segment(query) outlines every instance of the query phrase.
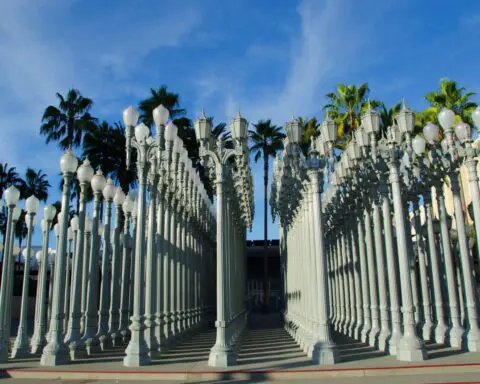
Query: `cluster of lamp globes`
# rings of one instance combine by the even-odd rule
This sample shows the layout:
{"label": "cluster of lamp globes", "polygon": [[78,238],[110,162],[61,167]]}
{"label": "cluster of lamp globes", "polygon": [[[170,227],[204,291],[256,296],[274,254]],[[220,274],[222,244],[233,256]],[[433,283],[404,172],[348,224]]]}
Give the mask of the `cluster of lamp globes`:
{"label": "cluster of lamp globes", "polygon": [[[438,121],[444,132],[444,137],[438,145],[440,130],[439,126],[429,121],[422,129],[422,134],[417,134],[411,141],[411,148],[416,156],[423,159],[425,166],[432,162],[432,152],[428,152],[428,158],[423,158],[428,142],[432,149],[439,146],[444,155],[450,154],[460,145],[471,145],[471,130],[470,125],[462,121],[456,122],[457,118],[452,110],[444,108],[437,115]],[[375,143],[375,136],[380,130],[381,121],[379,113],[369,108],[361,118],[361,126],[354,132],[354,139],[349,142],[332,176],[333,184],[326,188],[324,199],[326,203],[333,197],[335,186],[340,185],[348,170],[352,168],[352,163],[361,159],[367,147]],[[388,127],[386,140],[385,144],[395,147],[399,147],[406,136],[411,137],[415,126],[415,114],[403,105],[402,109],[395,118],[397,125]],[[470,114],[475,126],[480,127],[480,105]],[[406,151],[402,159],[402,164],[409,164]],[[413,169],[418,173],[419,169]],[[456,136],[458,142],[454,141]]]}
{"label": "cluster of lamp globes", "polygon": [[[162,105],[160,105],[153,110],[152,115],[157,131],[157,135],[152,137],[149,127],[143,123],[137,124],[139,119],[139,114],[132,105],[128,107],[123,111],[123,120],[126,127],[127,144],[127,166],[129,168],[131,148],[131,134],[133,129],[135,139],[140,145],[149,146],[156,142],[157,148],[156,156],[159,163],[163,163],[162,154],[164,148],[162,141],[165,139],[168,156],[171,150],[179,155],[179,161],[185,165],[185,170],[191,177],[201,197],[206,205],[211,207],[210,208],[213,215],[213,209],[204,186],[189,157],[183,141],[178,135],[178,127],[171,121],[169,121],[170,115],[169,110]],[[172,158],[168,158],[164,166],[168,166]]]}

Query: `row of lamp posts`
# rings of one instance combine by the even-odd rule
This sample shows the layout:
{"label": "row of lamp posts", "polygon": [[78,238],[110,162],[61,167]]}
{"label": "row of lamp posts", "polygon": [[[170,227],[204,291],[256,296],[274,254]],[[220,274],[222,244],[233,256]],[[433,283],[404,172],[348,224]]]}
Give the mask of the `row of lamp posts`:
{"label": "row of lamp posts", "polygon": [[[196,135],[201,144],[200,154],[207,174],[216,187],[217,212],[173,124],[165,107],[159,106],[153,112],[157,135],[152,138],[149,128],[142,123],[137,125],[139,115],[132,106],[123,112],[126,131],[127,168],[131,167],[134,159],[138,178],[138,191],[126,194],[99,170],[95,172],[86,158],[78,168],[78,160],[70,149],[61,157],[60,166],[63,175],[62,208],[55,231],[57,241],[55,263],[48,264],[50,233],[56,210],[52,205],[45,206],[42,223],[43,246],[37,257],[40,264],[38,280],[33,334],[29,342],[26,325],[29,275],[28,261],[31,255],[31,238],[39,203],[34,195],[25,201],[28,229],[20,323],[16,340],[10,354],[12,358],[41,353],[40,364],[50,366],[66,363],[127,342],[123,364],[128,367],[145,365],[192,331],[204,325],[214,311],[215,295],[217,306],[217,338],[208,362],[214,366],[231,365],[235,360],[236,344],[246,324],[246,316],[244,298],[246,229],[250,227],[253,213],[253,193],[246,141],[248,122],[239,115],[232,122],[233,149],[226,149],[224,137],[214,143],[211,138],[212,122],[203,115],[195,122]],[[7,361],[9,354],[13,277],[13,230],[22,210],[18,209],[19,191],[13,186],[4,191],[8,214],[0,295],[0,361]],[[80,185],[79,213],[71,218],[64,214],[71,202],[71,185],[75,175]],[[94,194],[92,217],[87,214],[87,198],[90,187]],[[50,266],[50,289],[47,293],[47,271]],[[217,271],[217,287],[212,275],[215,263]],[[112,229],[112,208],[115,216]]]}

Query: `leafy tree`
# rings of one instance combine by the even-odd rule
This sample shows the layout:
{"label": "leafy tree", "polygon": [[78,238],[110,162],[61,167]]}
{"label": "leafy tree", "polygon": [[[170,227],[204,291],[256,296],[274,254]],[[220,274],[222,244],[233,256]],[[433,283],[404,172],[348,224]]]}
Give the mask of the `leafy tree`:
{"label": "leafy tree", "polygon": [[353,85],[338,84],[336,92],[328,93],[326,96],[329,101],[323,108],[329,116],[337,122],[338,126],[338,138],[343,142],[351,140],[353,131],[359,127],[361,123],[361,114],[367,107],[369,101],[372,108],[376,108],[379,103],[373,100],[367,101],[370,91],[367,83],[364,83],[359,86]]}
{"label": "leafy tree", "polygon": [[40,169],[36,171],[32,168],[27,168],[25,175],[25,179],[22,188],[22,195],[27,198],[33,195],[41,201],[46,202],[48,198],[48,190],[51,186],[47,179],[47,175]]}
{"label": "leafy tree", "polygon": [[256,163],[262,157],[264,161],[264,303],[265,311],[268,307],[268,261],[267,254],[268,232],[267,218],[268,212],[267,206],[268,184],[269,158],[276,156],[277,152],[283,149],[283,140],[285,137],[281,127],[274,126],[269,118],[266,120],[261,120],[256,124],[254,124],[255,130],[251,130],[249,134],[252,145],[250,148],[251,153],[254,154],[254,159]]}
{"label": "leafy tree", "polygon": [[58,143],[59,148],[64,150],[70,147],[77,147],[81,146],[83,134],[95,125],[96,119],[89,113],[94,103],[91,99],[83,97],[77,89],[70,89],[65,97],[59,93],[56,93],[59,103],[58,107],[52,105],[48,106],[44,112],[40,129],[40,134],[46,136],[46,143],[53,141]]}
{"label": "leafy tree", "polygon": [[[135,166],[131,166],[129,171],[126,167],[126,150],[125,127],[120,123],[115,123],[113,126],[104,121],[93,129],[89,130],[84,137],[83,146],[83,157],[87,157],[95,169],[100,168],[106,177],[110,177],[117,183],[118,183],[125,193],[136,183],[136,171]],[[136,152],[132,150],[132,164],[135,164],[136,158]]]}
{"label": "leafy tree", "polygon": [[463,87],[459,87],[458,82],[445,78],[440,80],[440,86],[438,90],[430,92],[425,95],[425,99],[430,105],[431,110],[426,113],[435,113],[435,116],[443,108],[451,109],[455,114],[458,121],[461,120],[468,123],[472,126],[471,113],[478,105],[470,100],[476,94],[473,92],[469,92]]}
{"label": "leafy tree", "polygon": [[299,123],[302,129],[302,137],[301,146],[305,154],[307,152],[311,142],[311,137],[316,138],[319,133],[319,128],[320,124],[318,122],[316,117],[305,119],[298,117]]}
{"label": "leafy tree", "polygon": [[15,167],[11,167],[6,163],[0,163],[0,200],[3,196],[3,192],[8,188],[13,185],[19,189],[23,186],[23,181],[17,172]]}

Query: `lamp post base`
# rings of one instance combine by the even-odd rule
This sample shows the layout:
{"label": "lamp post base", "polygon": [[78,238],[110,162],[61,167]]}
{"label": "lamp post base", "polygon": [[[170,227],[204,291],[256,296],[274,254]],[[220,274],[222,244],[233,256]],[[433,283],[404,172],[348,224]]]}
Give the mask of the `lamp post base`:
{"label": "lamp post base", "polygon": [[434,335],[434,339],[436,343],[441,344],[446,344],[447,337],[447,329],[443,324],[439,325],[437,324],[435,327]]}
{"label": "lamp post base", "polygon": [[419,340],[402,338],[399,342],[397,346],[397,360],[404,361],[422,361],[428,359],[425,349],[424,345]]}
{"label": "lamp post base", "polygon": [[338,363],[340,360],[339,355],[335,347],[332,343],[327,343],[317,342],[314,346],[312,352],[312,364],[317,365],[330,365]]}
{"label": "lamp post base", "polygon": [[148,365],[151,363],[150,357],[148,355],[148,349],[146,343],[140,343],[136,342],[132,339],[129,344],[126,350],[126,355],[123,361],[123,365],[127,367],[138,367]]}
{"label": "lamp post base", "polygon": [[480,350],[480,339],[479,330],[475,328],[474,329],[470,329],[466,334],[466,344],[465,342],[468,351],[471,352],[479,352]]}
{"label": "lamp post base", "polygon": [[211,349],[208,361],[208,366],[213,367],[227,367],[232,366],[236,364],[236,357],[234,351],[227,347],[219,346],[215,346]]}
{"label": "lamp post base", "polygon": [[463,338],[464,330],[460,327],[452,327],[449,332],[448,335],[448,339],[449,345],[453,348],[462,348],[463,342]]}
{"label": "lamp post base", "polygon": [[70,358],[69,351],[63,343],[59,343],[57,344],[48,344],[43,350],[42,357],[41,355],[40,365],[47,366],[54,366],[67,364],[70,362]]}

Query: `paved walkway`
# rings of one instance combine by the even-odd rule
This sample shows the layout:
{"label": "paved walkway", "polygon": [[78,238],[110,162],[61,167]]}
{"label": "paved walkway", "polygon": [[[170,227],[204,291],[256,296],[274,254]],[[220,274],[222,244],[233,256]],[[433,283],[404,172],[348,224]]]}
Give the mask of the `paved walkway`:
{"label": "paved walkway", "polygon": [[[39,356],[15,361],[0,366],[6,376],[27,379],[57,379],[75,383],[67,380],[123,380],[135,382],[146,380],[165,380],[169,382],[261,382],[267,380],[302,380],[327,378],[331,380],[338,379],[355,378],[359,380],[370,379],[369,383],[376,383],[375,379],[382,379],[385,383],[385,376],[409,376],[408,383],[413,384],[415,375],[429,375],[440,380],[453,373],[459,381],[461,375],[475,375],[480,379],[480,353],[467,353],[434,344],[428,344],[428,360],[420,364],[401,362],[364,344],[336,335],[336,340],[343,360],[338,364],[330,366],[314,366],[291,338],[281,327],[279,322],[272,318],[265,328],[259,318],[253,317],[251,327],[246,333],[238,355],[237,365],[224,369],[209,368],[207,364],[209,351],[215,340],[215,330],[209,330],[198,334],[180,343],[160,358],[154,359],[151,365],[136,369],[123,367],[124,347],[112,349],[85,359],[73,362],[69,366],[50,367],[46,368],[39,365]],[[389,378],[389,384],[396,383]]]}

